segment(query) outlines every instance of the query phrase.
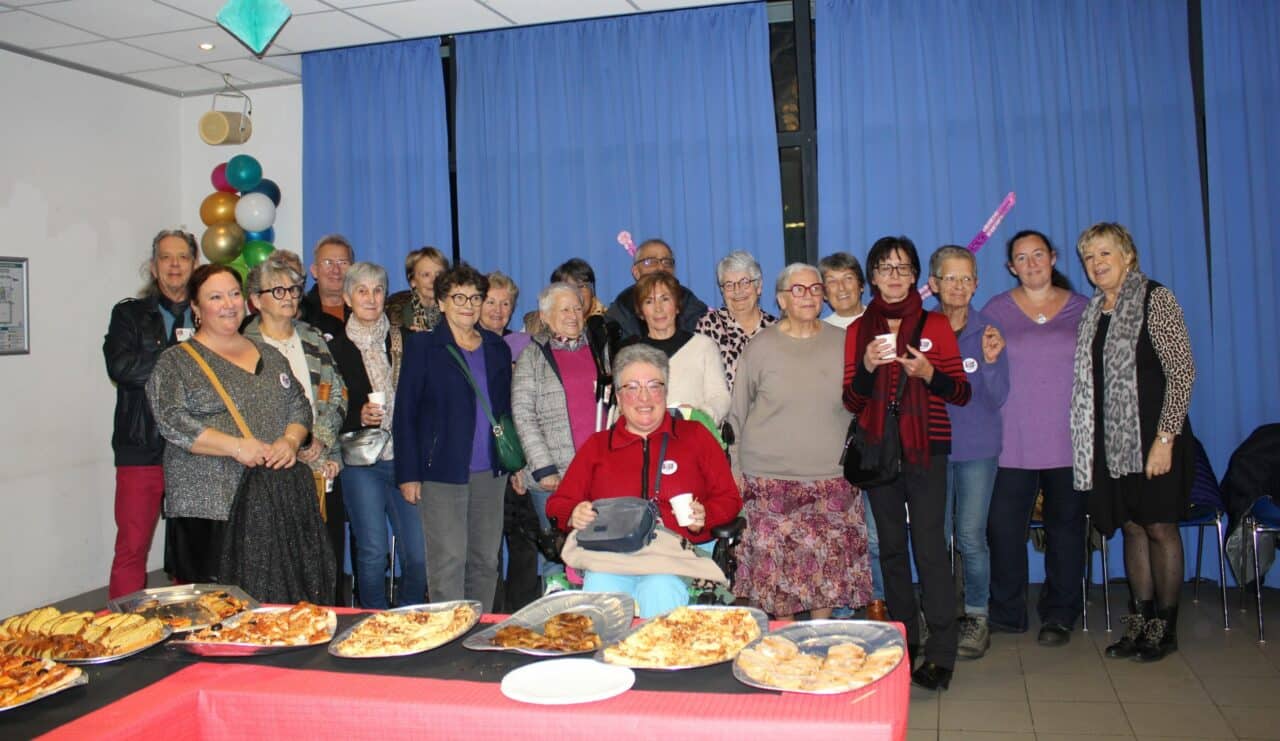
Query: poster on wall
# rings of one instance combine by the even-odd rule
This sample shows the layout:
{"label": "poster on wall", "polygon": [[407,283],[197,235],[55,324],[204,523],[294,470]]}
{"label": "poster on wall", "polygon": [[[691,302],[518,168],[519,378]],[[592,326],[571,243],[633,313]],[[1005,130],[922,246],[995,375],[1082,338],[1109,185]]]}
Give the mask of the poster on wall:
{"label": "poster on wall", "polygon": [[28,309],[28,258],[0,257],[0,355],[26,354],[30,352]]}

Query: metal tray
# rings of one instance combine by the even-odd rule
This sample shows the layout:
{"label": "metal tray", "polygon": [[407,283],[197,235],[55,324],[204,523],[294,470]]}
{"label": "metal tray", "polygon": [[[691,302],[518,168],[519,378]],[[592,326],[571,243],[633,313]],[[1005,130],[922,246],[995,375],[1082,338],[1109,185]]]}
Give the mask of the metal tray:
{"label": "metal tray", "polygon": [[484,607],[478,600],[456,600],[445,602],[404,606],[384,611],[390,613],[433,613],[451,611],[462,605],[471,606],[474,618],[455,634],[429,647],[365,656],[351,656],[340,653],[338,647],[362,624],[379,613],[372,613],[363,617],[352,625],[345,629],[332,640],[328,647],[328,653],[338,658],[351,659],[371,659],[401,657],[423,653],[447,644],[464,635],[479,622]]}
{"label": "metal tray", "polygon": [[[839,643],[853,642],[861,646],[869,654],[879,649],[894,646],[901,648],[904,657],[908,654],[905,640],[900,632],[890,624],[876,621],[814,620],[791,624],[767,634],[786,638],[796,644],[802,652],[825,656],[828,648]],[[880,677],[869,684],[817,690],[809,690],[777,687],[754,680],[741,670],[736,658],[733,665],[733,674],[736,679],[746,685],[762,689],[803,694],[829,695],[846,693],[874,685],[897,668],[897,663]]]}
{"label": "metal tray", "polygon": [[592,619],[594,631],[600,636],[602,646],[617,642],[629,633],[635,610],[634,601],[629,595],[621,593],[598,593],[575,591],[561,591],[541,598],[523,608],[501,623],[491,626],[465,639],[463,646],[471,650],[512,652],[541,657],[564,656],[591,652],[595,650],[571,651],[494,646],[491,641],[502,627],[514,625],[541,632],[546,621],[555,615],[565,612],[584,614]]}
{"label": "metal tray", "polygon": [[[337,620],[336,613],[332,610],[328,610],[328,636],[321,640],[313,643],[292,645],[274,645],[270,646],[246,643],[207,642],[188,640],[173,640],[169,645],[192,654],[209,657],[241,657],[265,655],[290,651],[324,645],[330,642],[336,629]],[[233,627],[248,616],[257,613],[285,612],[293,607],[266,607],[240,613],[221,622],[224,627]]]}
{"label": "metal tray", "polygon": [[[605,663],[621,666],[628,666],[634,669],[641,669],[659,671],[676,671],[710,666],[732,661],[736,656],[720,660],[697,664],[665,667],[639,666],[610,661],[605,658],[605,649],[612,645],[620,642],[644,627],[646,622],[628,631],[616,641],[611,644],[607,644],[595,653],[594,658]],[[688,605],[688,609],[696,611],[712,611],[745,610],[756,620],[762,636],[767,633],[769,620],[767,614],[757,608],[741,606],[719,605]]]}
{"label": "metal tray", "polygon": [[50,657],[56,661],[73,666],[105,664],[115,662],[135,655],[147,650],[169,638],[173,633],[172,629],[165,625],[159,638],[151,642],[125,653],[106,656],[75,659],[68,658]]}
{"label": "metal tray", "polygon": [[[167,587],[141,590],[107,602],[107,609],[112,612],[133,613],[156,617],[162,620],[169,616],[192,619],[192,626],[172,629],[177,633],[202,630],[230,617],[220,619],[208,611],[198,607],[196,600],[204,594],[222,591],[248,603],[248,610],[258,609],[262,605],[238,586],[213,584],[187,584]],[[159,607],[139,611],[138,606],[150,600],[159,601]]]}
{"label": "metal tray", "polygon": [[89,680],[87,673],[80,669],[79,675],[73,679],[61,685],[37,694],[30,698],[22,702],[7,706],[0,707],[0,713],[19,708],[57,694],[70,688],[87,684]]}

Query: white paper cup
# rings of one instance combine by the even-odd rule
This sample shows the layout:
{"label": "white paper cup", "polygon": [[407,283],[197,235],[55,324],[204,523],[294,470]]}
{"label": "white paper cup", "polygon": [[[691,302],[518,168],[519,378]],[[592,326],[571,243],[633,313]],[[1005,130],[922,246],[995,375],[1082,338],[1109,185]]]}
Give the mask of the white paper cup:
{"label": "white paper cup", "polygon": [[694,498],[692,493],[683,493],[674,496],[669,500],[672,510],[675,515],[678,524],[683,527],[687,527],[691,525],[693,521],[693,515],[692,506]]}
{"label": "white paper cup", "polygon": [[894,331],[889,333],[881,334],[876,336],[875,339],[879,341],[887,342],[892,349],[887,353],[882,355],[883,360],[884,359],[896,358],[896,339],[897,335]]}
{"label": "white paper cup", "polygon": [[370,392],[368,395],[368,402],[380,406],[385,406],[386,398],[386,394],[383,392]]}

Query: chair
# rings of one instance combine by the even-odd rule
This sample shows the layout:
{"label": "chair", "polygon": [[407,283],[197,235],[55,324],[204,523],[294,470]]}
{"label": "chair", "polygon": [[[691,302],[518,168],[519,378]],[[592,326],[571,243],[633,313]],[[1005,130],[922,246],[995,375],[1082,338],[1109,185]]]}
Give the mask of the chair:
{"label": "chair", "polygon": [[[1265,532],[1280,533],[1280,509],[1270,495],[1265,495],[1256,500],[1245,515],[1242,522],[1243,550],[1243,560],[1247,563],[1252,557],[1258,624],[1258,641],[1265,644],[1262,596],[1262,573],[1258,562],[1259,534]],[[1242,595],[1245,587],[1241,585]]]}
{"label": "chair", "polygon": [[[1091,536],[1093,529],[1091,518],[1086,513],[1084,538],[1086,543],[1086,555],[1085,570],[1081,585],[1082,595],[1082,615],[1081,626],[1082,632],[1088,632],[1088,590],[1091,582],[1092,562]],[[1109,559],[1107,540],[1103,538],[1099,549],[1101,554],[1103,577],[1102,581],[1104,610],[1106,632],[1112,632],[1112,623],[1109,592],[1109,585],[1107,579],[1109,572],[1108,563]],[[1035,529],[1044,529],[1044,522],[1036,513],[1030,523],[1028,528]]]}
{"label": "chair", "polygon": [[1217,537],[1219,576],[1219,584],[1222,602],[1223,630],[1229,630],[1229,624],[1227,602],[1225,541],[1226,533],[1226,513],[1217,507],[1208,507],[1198,504],[1193,504],[1187,517],[1178,523],[1178,527],[1196,527],[1198,532],[1195,564],[1196,570],[1193,585],[1193,602],[1198,603],[1199,588],[1202,580],[1201,572],[1204,541],[1204,528],[1214,526]]}

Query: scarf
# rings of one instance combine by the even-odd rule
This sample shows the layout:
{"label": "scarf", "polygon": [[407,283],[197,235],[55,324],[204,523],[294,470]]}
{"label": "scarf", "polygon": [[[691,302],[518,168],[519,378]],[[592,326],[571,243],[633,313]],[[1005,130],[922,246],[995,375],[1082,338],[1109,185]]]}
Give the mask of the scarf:
{"label": "scarf", "polygon": [[[879,335],[889,333],[888,319],[901,319],[897,334],[897,356],[908,355],[906,348],[928,316],[918,292],[912,289],[904,300],[889,304],[877,293],[858,322],[856,363],[862,363],[866,347]],[[898,418],[904,463],[917,468],[927,468],[930,454],[928,432],[928,392],[922,379],[908,378],[898,405]],[[879,460],[879,447],[883,444],[885,423],[891,400],[896,392],[900,373],[905,372],[899,363],[879,367],[875,373],[872,395],[860,416],[860,425],[865,433],[859,441],[859,449],[868,460]]]}
{"label": "scarf", "polygon": [[[1138,270],[1130,270],[1122,282],[1104,342],[1102,356],[1104,385],[1103,442],[1109,476],[1115,478],[1144,471],[1144,465],[1139,423],[1136,348],[1143,321],[1148,278]],[[1074,360],[1074,380],[1071,404],[1070,426],[1073,448],[1073,487],[1082,492],[1093,488],[1096,415],[1093,358],[1093,349],[1105,294],[1099,289],[1091,299],[1080,320]]]}
{"label": "scarf", "polygon": [[587,341],[585,335],[581,334],[574,338],[570,338],[566,336],[553,334],[549,336],[548,340],[550,349],[570,352],[577,351],[585,345]]}
{"label": "scarf", "polygon": [[[394,368],[386,350],[386,342],[390,329],[390,322],[383,313],[373,325],[367,325],[359,321],[353,314],[348,320],[346,327],[347,336],[361,353],[362,362],[373,392],[381,392],[385,394],[384,414],[380,427],[390,433],[391,429],[399,362],[395,363]],[[389,440],[381,456],[382,461],[392,459],[392,442]]]}
{"label": "scarf", "polygon": [[158,293],[157,298],[158,303],[169,316],[164,317],[167,333],[167,345],[171,346],[177,343],[177,329],[182,328],[191,328],[193,324],[189,301],[176,302],[166,297],[163,293]]}
{"label": "scarf", "polygon": [[439,322],[442,315],[437,305],[433,304],[429,305],[423,304],[418,294],[413,290],[411,298],[411,305],[413,317],[410,327],[411,331],[420,332],[431,331]]}

